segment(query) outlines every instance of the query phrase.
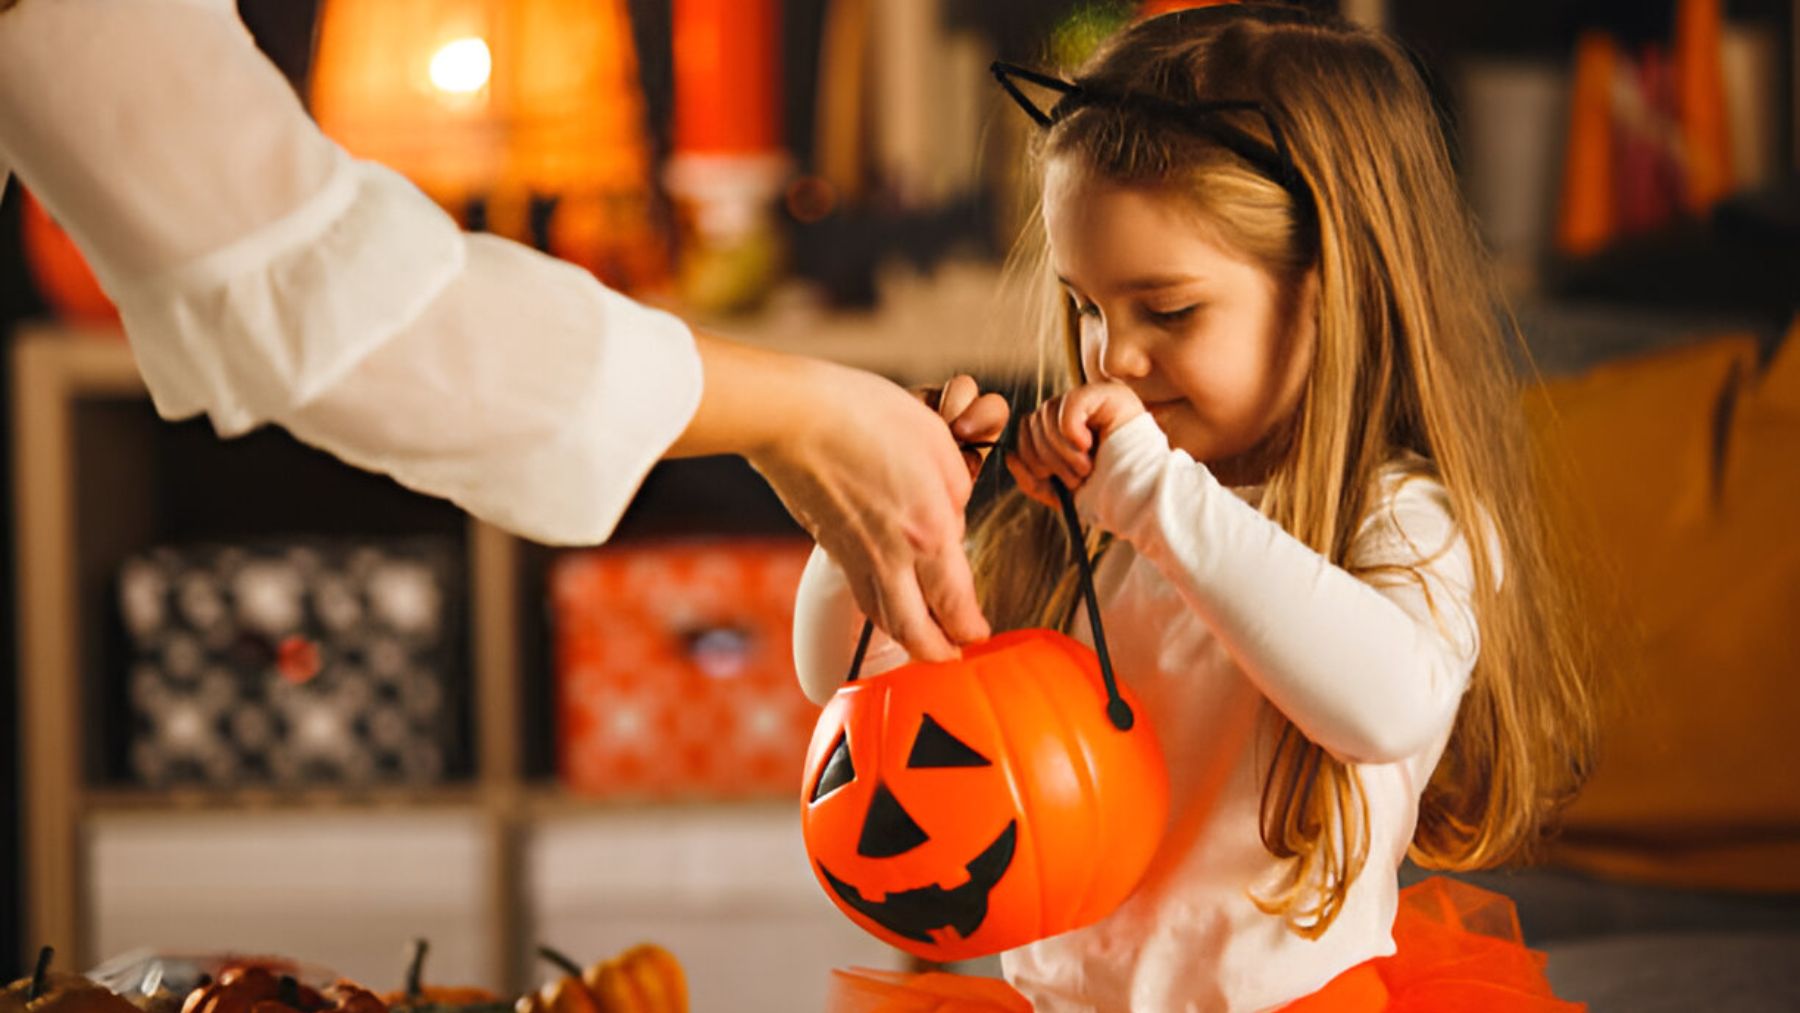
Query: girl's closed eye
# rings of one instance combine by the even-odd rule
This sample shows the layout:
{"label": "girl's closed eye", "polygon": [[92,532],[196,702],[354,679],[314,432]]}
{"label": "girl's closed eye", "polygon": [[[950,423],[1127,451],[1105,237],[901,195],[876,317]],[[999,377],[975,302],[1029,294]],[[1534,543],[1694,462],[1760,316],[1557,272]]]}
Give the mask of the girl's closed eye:
{"label": "girl's closed eye", "polygon": [[1167,327],[1182,324],[1191,319],[1200,308],[1199,302],[1168,308],[1159,308],[1147,305],[1143,307],[1143,313],[1146,319],[1153,323]]}

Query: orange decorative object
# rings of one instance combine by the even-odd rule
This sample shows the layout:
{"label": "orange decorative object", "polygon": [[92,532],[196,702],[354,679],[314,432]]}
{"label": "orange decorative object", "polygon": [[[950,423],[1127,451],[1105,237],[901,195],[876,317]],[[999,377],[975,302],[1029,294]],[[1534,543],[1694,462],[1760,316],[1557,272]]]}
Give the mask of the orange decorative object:
{"label": "orange decorative object", "polygon": [[1689,211],[1701,215],[1733,189],[1733,172],[1722,63],[1722,14],[1720,0],[1679,0],[1676,9],[1674,53],[1676,101],[1686,162],[1686,204]]}
{"label": "orange decorative object", "polygon": [[1562,188],[1556,240],[1559,251],[1576,257],[1598,251],[1613,239],[1618,229],[1614,205],[1615,153],[1613,145],[1613,87],[1619,61],[1616,42],[1603,32],[1587,32],[1577,42]]}
{"label": "orange decorative object", "polygon": [[690,1013],[686,976],[678,960],[666,949],[646,942],[628,949],[610,959],[594,963],[584,970],[566,955],[548,946],[538,946],[538,955],[564,972],[562,976],[521,997],[515,1004],[513,1013]]}
{"label": "orange decorative object", "polygon": [[[477,214],[486,230],[544,248],[595,271],[610,284],[642,292],[668,282],[667,239],[655,221],[649,134],[633,36],[625,0],[328,0],[321,11],[310,95],[312,112],[324,130],[355,154],[396,168],[465,222]],[[565,205],[580,222],[558,222]]]}
{"label": "orange decorative object", "polygon": [[[844,685],[819,716],[805,766],[802,799],[804,840],[822,887],[849,917],[877,937],[922,958],[942,963],[992,954],[1092,923],[1110,913],[1136,887],[1160,841],[1168,806],[1167,772],[1154,732],[1141,717],[1121,731],[1108,719],[1108,696],[1096,654],[1067,636],[1049,630],[1022,630],[965,649],[959,661],[913,664]],[[1126,705],[1143,715],[1130,693],[1121,691]]]}
{"label": "orange decorative object", "polygon": [[493,1004],[501,1001],[497,995],[486,989],[468,986],[429,986],[424,983],[424,964],[429,951],[428,939],[420,938],[415,940],[412,954],[409,961],[403,989],[380,996],[382,1002],[391,1010],[410,1010],[416,1013],[446,1013],[456,1007]]}
{"label": "orange decorative object", "polygon": [[591,965],[583,974],[583,980],[606,1013],[687,1013],[690,1004],[685,973],[676,956],[656,944],[644,943],[628,949],[611,959]]}
{"label": "orange decorative object", "polygon": [[779,85],[781,78],[779,37],[781,14],[778,0],[674,0],[672,15],[675,113],[674,147],[683,154],[760,155],[780,149]]}
{"label": "orange decorative object", "polygon": [[525,993],[514,1004],[514,1013],[612,1013],[601,1007],[597,999],[584,981],[581,967],[564,954],[550,947],[539,945],[538,951],[539,956],[559,969],[563,973],[535,991]]}
{"label": "orange decorative object", "polygon": [[80,323],[115,324],[120,320],[117,310],[102,289],[73,240],[55,222],[29,191],[22,191],[22,243],[25,260],[40,295],[63,318]]}
{"label": "orange decorative object", "polygon": [[817,712],[798,688],[791,648],[794,598],[811,543],[800,539],[720,538],[574,552],[560,556],[551,574],[557,685],[560,771],[565,785],[589,795],[641,797],[775,797],[789,794]]}

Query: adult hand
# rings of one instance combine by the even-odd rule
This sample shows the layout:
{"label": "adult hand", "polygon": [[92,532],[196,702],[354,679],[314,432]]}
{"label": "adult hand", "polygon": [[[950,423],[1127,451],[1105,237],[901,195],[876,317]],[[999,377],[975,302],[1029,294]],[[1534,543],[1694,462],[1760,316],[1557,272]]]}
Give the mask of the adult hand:
{"label": "adult hand", "polygon": [[939,387],[917,388],[914,392],[927,406],[937,411],[958,443],[972,478],[977,476],[993,446],[1003,433],[1010,414],[1010,408],[1005,399],[997,393],[982,393],[976,381],[966,374],[958,374]]}
{"label": "adult hand", "polygon": [[811,403],[784,437],[746,455],[776,490],[790,511],[844,571],[860,608],[915,658],[936,661],[957,656],[957,645],[985,639],[991,631],[979,608],[963,543],[964,512],[973,484],[950,431],[933,412],[898,387],[871,374],[823,363],[812,363]]}

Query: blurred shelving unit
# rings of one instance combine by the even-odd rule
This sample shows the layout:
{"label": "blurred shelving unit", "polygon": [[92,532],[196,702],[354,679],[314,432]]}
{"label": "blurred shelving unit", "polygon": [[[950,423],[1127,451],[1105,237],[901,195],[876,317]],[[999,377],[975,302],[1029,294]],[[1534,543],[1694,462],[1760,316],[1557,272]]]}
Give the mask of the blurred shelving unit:
{"label": "blurred shelving unit", "polygon": [[[479,522],[465,521],[471,593],[468,637],[472,660],[477,769],[467,781],[430,789],[151,791],[118,786],[94,758],[104,730],[93,722],[100,644],[97,596],[122,553],[152,534],[153,520],[131,514],[132,499],[143,499],[153,462],[142,444],[110,447],[104,463],[85,459],[98,443],[79,416],[97,407],[101,416],[85,423],[119,436],[121,417],[156,426],[128,346],[116,335],[40,327],[19,335],[14,345],[14,440],[21,682],[22,748],[28,864],[28,937],[88,963],[95,959],[93,927],[85,922],[97,903],[83,879],[92,822],[114,817],[165,820],[197,816],[436,811],[467,814],[483,826],[490,860],[483,876],[486,903],[495,915],[486,926],[495,940],[514,938],[513,779],[517,753],[513,546],[510,536]],[[91,524],[96,498],[106,499],[108,523]]]}
{"label": "blurred shelving unit", "polygon": [[[261,896],[259,876],[303,882],[311,855],[338,854],[353,840],[371,840],[364,876],[377,888],[428,893],[406,860],[405,840],[432,840],[442,886],[458,906],[419,908],[436,922],[474,980],[515,988],[536,980],[529,945],[542,925],[579,933],[593,904],[558,893],[550,865],[604,890],[619,886],[596,869],[577,876],[580,841],[653,840],[655,827],[668,834],[681,867],[638,855],[654,871],[730,870],[743,853],[800,855],[797,823],[786,801],[634,804],[586,798],[560,787],[541,741],[551,735],[547,656],[531,617],[544,549],[394,486],[386,529],[417,523],[458,533],[465,551],[470,772],[437,787],[152,790],[130,785],[105,755],[118,731],[98,716],[108,687],[105,604],[120,560],[172,534],[155,486],[174,455],[156,452],[158,439],[179,439],[178,454],[233,452],[195,421],[174,426],[157,421],[127,345],[116,333],[37,324],[16,334],[12,349],[22,768],[27,859],[27,939],[53,945],[84,967],[127,941],[114,937],[145,918],[109,915],[118,894],[153,904],[184,882],[193,907],[241,918],[232,897]],[[753,319],[721,322],[715,329],[747,342],[847,362],[913,385],[965,370],[985,376],[1018,376],[1027,343],[973,340],[973,333],[1006,318],[994,267],[968,266],[927,279],[897,276],[879,314],[838,314],[790,298]],[[761,913],[802,936],[826,902],[797,858],[798,877],[746,873],[765,885],[722,902],[749,930]],[[391,486],[274,434],[251,434],[268,441],[245,453],[273,455],[280,466],[258,465],[258,476],[296,460],[327,481]],[[164,865],[179,831],[200,836],[218,886],[210,895]],[[235,862],[244,834],[295,842],[263,871]],[[698,931],[721,916],[691,897],[665,923]],[[294,914],[295,931],[329,945],[331,919],[309,909]],[[257,507],[228,502],[210,505],[177,536],[208,535],[192,529]],[[844,933],[847,961],[880,963],[886,949]],[[338,968],[383,982],[394,972],[382,965]],[[708,960],[735,960],[715,931]],[[780,962],[784,956],[750,948],[743,959]],[[708,850],[713,836],[735,843],[737,854]],[[120,877],[120,862],[146,875]]]}

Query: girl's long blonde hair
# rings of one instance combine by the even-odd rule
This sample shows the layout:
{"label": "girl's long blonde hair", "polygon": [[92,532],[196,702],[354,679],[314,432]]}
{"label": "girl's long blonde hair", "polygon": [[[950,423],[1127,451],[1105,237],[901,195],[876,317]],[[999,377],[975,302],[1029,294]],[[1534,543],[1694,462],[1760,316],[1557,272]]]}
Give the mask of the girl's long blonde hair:
{"label": "girl's long blonde hair", "polygon": [[[1386,37],[1337,22],[1274,23],[1236,16],[1192,26],[1177,17],[1151,20],[1122,31],[1079,75],[1087,85],[1176,104],[1249,99],[1270,110],[1316,203],[1316,213],[1297,207],[1287,191],[1232,153],[1152,110],[1114,104],[1084,106],[1055,123],[1041,153],[1122,184],[1158,187],[1190,199],[1224,242],[1287,281],[1317,269],[1317,356],[1295,415],[1273,440],[1274,461],[1259,508],[1300,541],[1367,580],[1396,577],[1352,564],[1353,539],[1370,512],[1380,470],[1409,451],[1425,459],[1446,490],[1473,559],[1480,653],[1447,750],[1423,795],[1410,855],[1427,867],[1462,869],[1495,865],[1527,847],[1585,779],[1595,748],[1597,717],[1589,679],[1592,649],[1558,530],[1547,520],[1536,456],[1528,445],[1508,340],[1515,338],[1459,190],[1429,93],[1407,56]],[[1369,853],[1366,804],[1355,769],[1328,754],[1281,717],[1262,794],[1261,833],[1266,848],[1291,866],[1285,888],[1257,902],[1303,936],[1318,936],[1333,922]],[[989,614],[998,627],[1066,624],[1073,604],[1072,562],[1056,517],[1016,492],[1000,499],[973,527],[973,557]],[[1081,380],[1066,298],[1043,362],[1056,387]],[[1248,113],[1236,125],[1266,142],[1269,130]]]}

